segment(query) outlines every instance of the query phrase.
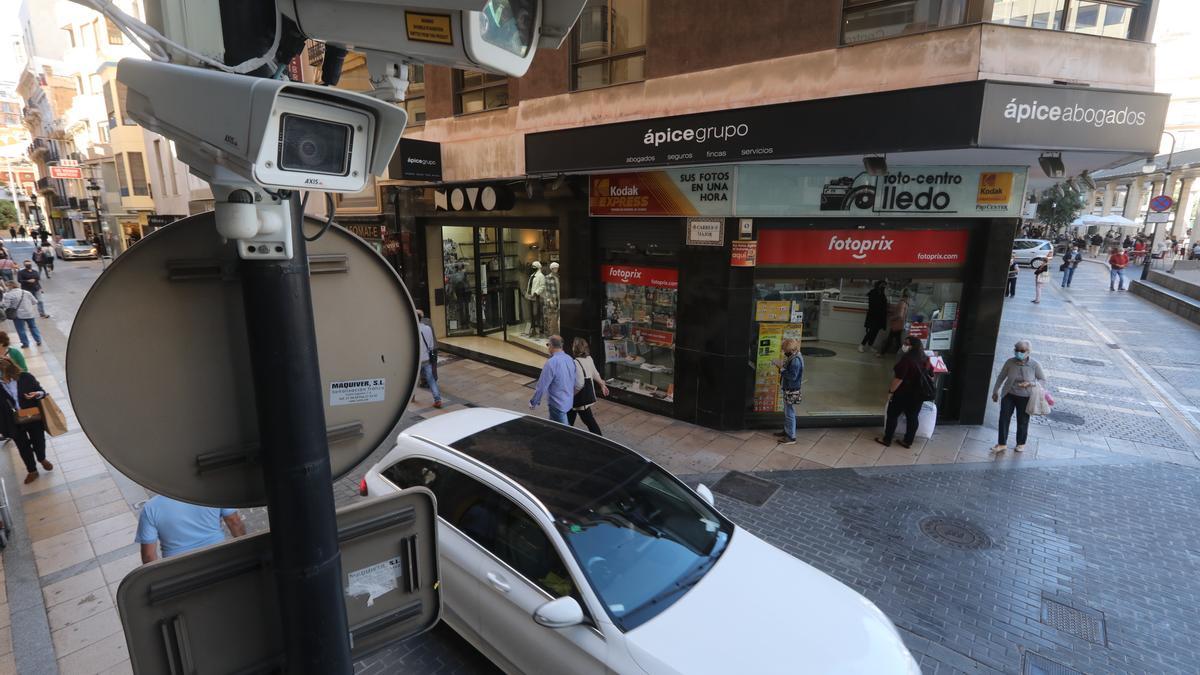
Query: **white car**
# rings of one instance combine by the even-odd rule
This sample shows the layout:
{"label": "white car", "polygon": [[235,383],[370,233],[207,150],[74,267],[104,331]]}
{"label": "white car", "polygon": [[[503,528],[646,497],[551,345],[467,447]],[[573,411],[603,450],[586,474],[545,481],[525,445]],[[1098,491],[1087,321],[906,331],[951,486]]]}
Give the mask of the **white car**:
{"label": "white car", "polygon": [[58,258],[62,260],[77,259],[93,259],[98,257],[97,248],[92,244],[84,240],[72,239],[62,239],[54,245]]}
{"label": "white car", "polygon": [[640,454],[599,436],[513,411],[478,408],[442,415],[410,427],[399,435],[396,447],[366,473],[359,490],[376,496],[413,486],[429,487],[437,498],[443,620],[507,673],[588,675],[627,674],[836,673],[882,675],[921,672],[891,621],[871,602],[838,581],[739,528],[712,507],[712,493],[703,485],[696,492]]}
{"label": "white car", "polygon": [[1039,264],[1046,259],[1053,256],[1053,243],[1047,240],[1035,239],[1014,239],[1012,254],[1019,264],[1033,265]]}

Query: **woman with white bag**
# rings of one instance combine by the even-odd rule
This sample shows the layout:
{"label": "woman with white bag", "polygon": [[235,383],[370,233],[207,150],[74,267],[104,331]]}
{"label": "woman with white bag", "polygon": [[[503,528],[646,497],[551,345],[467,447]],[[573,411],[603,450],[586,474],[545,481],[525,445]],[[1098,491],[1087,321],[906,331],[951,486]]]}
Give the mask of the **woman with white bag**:
{"label": "woman with white bag", "polygon": [[936,392],[929,357],[924,353],[921,339],[914,336],[906,336],[901,347],[902,354],[894,367],[894,377],[889,386],[889,398],[886,410],[884,435],[874,440],[882,445],[891,446],[900,416],[904,415],[906,426],[903,440],[897,441],[903,448],[910,448],[915,440],[919,426],[919,415],[924,402],[933,399]]}
{"label": "woman with white bag", "polygon": [[1041,366],[1031,358],[1031,343],[1026,340],[1019,340],[1014,347],[1014,356],[1008,359],[1001,368],[993,390],[992,399],[1001,403],[998,443],[992,448],[993,453],[1006,451],[1010,420],[1015,412],[1017,417],[1016,452],[1023,452],[1027,439],[1030,414],[1045,415],[1050,411],[1045,391],[1045,376]]}

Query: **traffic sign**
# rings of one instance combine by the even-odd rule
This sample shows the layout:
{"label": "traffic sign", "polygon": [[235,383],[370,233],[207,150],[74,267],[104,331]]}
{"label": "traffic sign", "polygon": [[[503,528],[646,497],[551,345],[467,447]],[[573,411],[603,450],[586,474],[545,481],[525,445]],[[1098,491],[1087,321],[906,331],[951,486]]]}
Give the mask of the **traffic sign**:
{"label": "traffic sign", "polygon": [[78,166],[65,166],[58,165],[49,167],[49,177],[56,179],[83,179],[83,169]]}
{"label": "traffic sign", "polygon": [[[271,533],[262,532],[136,568],[121,581],[116,598],[133,671],[138,675],[170,673],[201,674],[300,672],[301,668],[285,663],[284,647],[278,619],[282,607],[272,572]],[[419,634],[438,622],[441,610],[434,496],[426,488],[414,488],[338,510],[338,536],[342,570],[340,586],[348,617],[352,657],[359,658],[387,644]]]}
{"label": "traffic sign", "polygon": [[1159,195],[1154,197],[1150,201],[1150,210],[1157,212],[1164,212],[1170,209],[1174,204],[1174,200],[1168,195]]}
{"label": "traffic sign", "polygon": [[[118,257],[92,287],[79,310],[68,342],[67,379],[80,425],[100,453],[123,473],[157,493],[208,506],[250,507],[267,503],[258,450],[259,432],[236,248],[218,237],[211,211],[160,228]],[[335,478],[345,474],[383,444],[390,443],[415,384],[419,359],[417,329],[412,301],[392,267],[366,243],[336,225],[308,247],[319,364],[332,472]],[[310,237],[320,229],[321,223],[307,218],[303,227]],[[287,371],[275,374],[285,382],[291,377]]]}

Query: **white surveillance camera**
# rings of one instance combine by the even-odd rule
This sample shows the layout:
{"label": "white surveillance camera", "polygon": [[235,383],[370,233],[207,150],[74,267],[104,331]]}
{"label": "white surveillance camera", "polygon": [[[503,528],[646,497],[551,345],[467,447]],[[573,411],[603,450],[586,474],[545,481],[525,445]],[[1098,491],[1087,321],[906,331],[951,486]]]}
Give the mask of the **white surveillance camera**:
{"label": "white surveillance camera", "polygon": [[[375,55],[381,62],[430,64],[499,73],[516,77],[524,76],[538,48],[559,48],[581,13],[587,0],[289,0],[277,3],[279,11],[293,20],[306,37]],[[221,58],[225,50],[219,0],[147,0],[146,14],[148,22],[174,42],[214,58]],[[195,62],[180,52],[175,58],[186,63]]]}
{"label": "white surveillance camera", "polygon": [[384,173],[407,122],[405,110],[356,92],[142,60],[124,59],[119,63],[117,79],[128,87],[127,110],[132,120],[175,141],[180,159],[189,165],[194,173],[214,184],[233,186],[248,185],[280,189],[308,189],[332,192],[361,192],[370,176]]}

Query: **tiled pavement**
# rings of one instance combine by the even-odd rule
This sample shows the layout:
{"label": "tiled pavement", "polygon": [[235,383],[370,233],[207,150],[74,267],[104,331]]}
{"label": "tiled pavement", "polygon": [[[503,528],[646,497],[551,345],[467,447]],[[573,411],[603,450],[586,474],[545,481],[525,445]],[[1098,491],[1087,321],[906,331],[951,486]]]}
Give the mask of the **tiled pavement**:
{"label": "tiled pavement", "polygon": [[[1167,541],[1186,551],[1194,539],[1176,520],[1180,509],[1196,509],[1182,497],[1159,503],[1150,498],[1157,480],[1174,495],[1194,485],[1196,460],[1194,430],[1182,419],[1200,386],[1193,371],[1170,371],[1194,338],[1138,299],[1093,290],[1084,284],[1103,283],[1102,270],[1081,268],[1072,290],[1049,289],[1040,305],[1029,304],[1031,275],[1022,278],[1021,296],[1007,302],[1001,345],[1023,336],[1033,340],[1066,417],[1037,420],[1028,453],[991,456],[994,427],[945,426],[909,451],[875,445],[876,429],[816,429],[800,431],[798,445],[778,447],[765,431],[718,432],[600,401],[596,414],[607,435],[643,451],[680,475],[720,474],[730,469],[763,473],[785,487],[758,511],[722,497],[720,505],[737,521],[849,583],[877,601],[908,631],[929,672],[950,668],[1015,672],[1012,649],[1035,648],[1065,663],[1074,652],[1055,642],[1025,641],[1025,633],[972,648],[959,628],[982,619],[968,611],[981,600],[969,581],[984,569],[1004,589],[1064,574],[1062,543],[1078,536],[1086,556],[1070,559],[1072,570],[1143,565],[1138,547],[1163,527]],[[14,481],[24,473],[10,444],[11,466],[0,467],[20,515],[14,542],[4,554],[4,604],[0,612],[0,672],[129,672],[128,660],[113,604],[117,582],[139,562],[132,540],[136,505],[146,494],[106,464],[77,430],[50,442],[49,455],[59,466],[29,487]],[[426,390],[404,416],[403,425],[468,406],[489,405],[525,410],[529,379],[475,362],[448,359],[440,369],[448,407],[433,410]],[[993,533],[995,565],[980,567],[980,558],[931,556],[888,511],[917,513],[922,509],[967,515]],[[489,672],[492,668],[448,630],[441,629],[383,651],[357,665],[360,672]],[[45,327],[53,351],[30,355],[30,367],[70,415],[60,348],[83,289],[76,288],[50,300],[59,328]],[[1148,343],[1154,338],[1123,337],[1119,347],[1132,351],[1129,360],[1109,345],[1104,323],[1131,316],[1179,342],[1168,347]],[[1138,602],[1137,596],[1099,587],[1101,576],[1083,577],[1070,594],[1103,610]],[[1158,602],[1135,615],[1138,634],[1125,647],[1126,663],[1159,664],[1140,648],[1145,622],[1166,622],[1155,610],[1175,612],[1176,603]],[[1126,514],[1105,548],[1103,520],[1086,521],[1081,504]],[[353,502],[358,475],[385,451],[384,447],[334,487],[339,504]],[[1163,642],[1195,636],[1187,622],[1174,621]],[[1080,663],[1090,669],[1108,663],[1090,651]],[[246,512],[251,528],[265,527],[265,513]],[[1041,538],[1022,540],[1018,535],[1029,527],[1046,529]],[[1149,550],[1156,560],[1174,560],[1169,549]],[[864,467],[951,464],[955,466],[868,469]],[[953,609],[957,623],[931,621]],[[1111,464],[1170,460],[1122,469]],[[850,514],[840,521],[827,519],[829,511]],[[1176,567],[1160,571],[1173,584]],[[1133,483],[1142,497],[1126,494]],[[958,586],[949,575],[966,575]],[[939,583],[952,590],[939,597]],[[803,501],[826,499],[824,507]],[[887,586],[893,576],[908,580]]]}

